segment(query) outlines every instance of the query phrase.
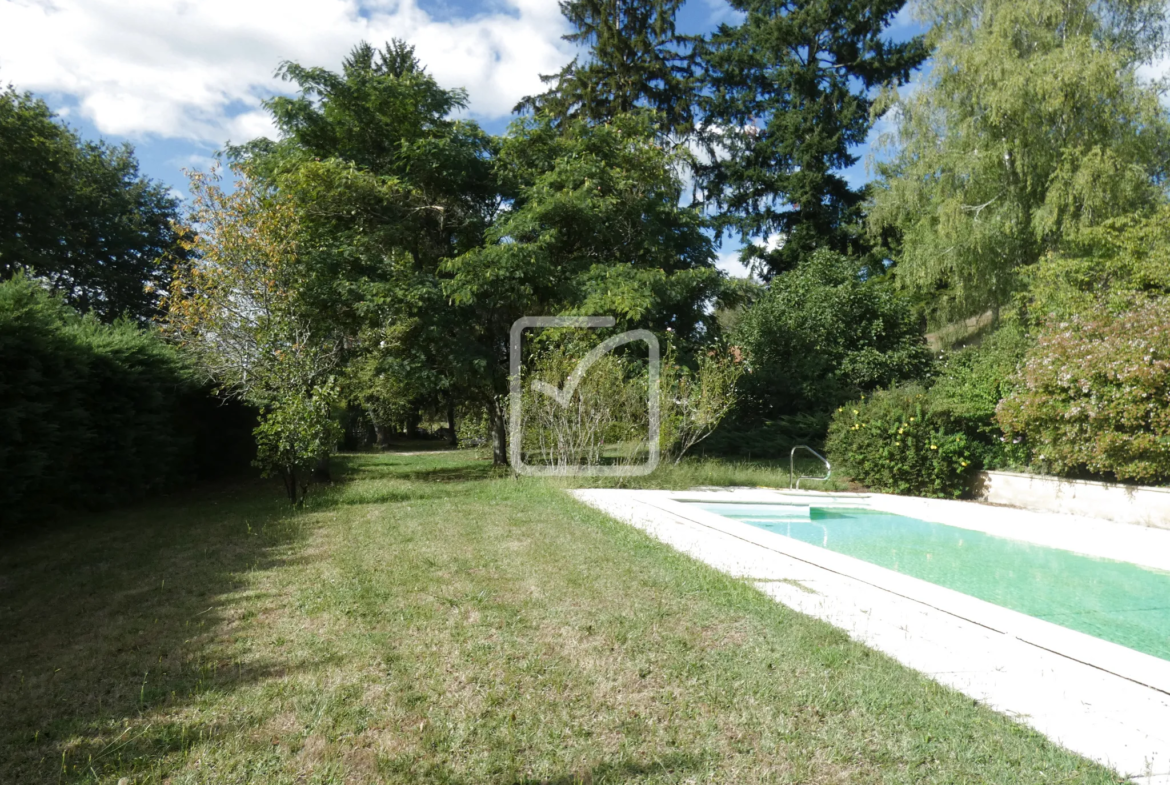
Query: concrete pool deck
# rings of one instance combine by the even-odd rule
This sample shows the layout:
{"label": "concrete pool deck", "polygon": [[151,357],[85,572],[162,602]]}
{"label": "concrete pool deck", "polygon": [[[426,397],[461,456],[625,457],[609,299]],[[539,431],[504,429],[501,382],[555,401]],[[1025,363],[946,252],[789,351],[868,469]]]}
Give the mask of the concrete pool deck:
{"label": "concrete pool deck", "polygon": [[1125,561],[1170,572],[1170,531],[1054,513],[1039,513],[971,503],[889,496],[747,489],[683,492],[591,489],[572,492],[579,499],[720,570],[749,581],[782,604],[840,627],[855,639],[1034,728],[1066,748],[1107,765],[1143,785],[1170,785],[1170,662],[847,556],[702,510],[686,501],[804,503],[838,507],[856,505],[1103,558]]}

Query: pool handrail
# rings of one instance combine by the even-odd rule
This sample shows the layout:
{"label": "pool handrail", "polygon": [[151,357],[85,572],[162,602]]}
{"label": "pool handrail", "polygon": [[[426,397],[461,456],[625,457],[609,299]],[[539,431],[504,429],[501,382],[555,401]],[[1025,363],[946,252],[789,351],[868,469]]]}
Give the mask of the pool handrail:
{"label": "pool handrail", "polygon": [[[790,453],[790,489],[795,489],[799,490],[799,484],[802,479],[810,479],[820,481],[827,481],[831,476],[831,464],[824,456],[812,448],[806,445],[798,445],[793,447]],[[795,477],[794,462],[795,452],[800,449],[806,450],[818,459],[825,465],[826,473],[823,477],[818,477],[806,475]]]}

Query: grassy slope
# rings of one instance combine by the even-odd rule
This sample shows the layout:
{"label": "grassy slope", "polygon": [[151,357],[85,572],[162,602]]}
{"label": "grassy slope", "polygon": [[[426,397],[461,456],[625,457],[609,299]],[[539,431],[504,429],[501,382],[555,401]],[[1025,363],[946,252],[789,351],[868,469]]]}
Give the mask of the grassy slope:
{"label": "grassy slope", "polygon": [[0,571],[0,783],[66,782],[273,783],[381,782],[485,783],[722,782],[1104,783],[1116,778],[1006,719],[852,642],[829,626],[795,614],[753,590],[571,500],[551,484],[496,477],[486,464],[455,455],[350,457],[341,484],[295,514],[282,507],[274,488],[249,486],[138,507],[4,548]]}

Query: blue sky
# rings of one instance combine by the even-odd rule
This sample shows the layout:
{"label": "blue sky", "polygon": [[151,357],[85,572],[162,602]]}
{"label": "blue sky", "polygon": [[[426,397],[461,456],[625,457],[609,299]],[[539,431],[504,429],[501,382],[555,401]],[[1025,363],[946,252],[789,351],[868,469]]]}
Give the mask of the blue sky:
{"label": "blue sky", "polygon": [[[520,97],[541,90],[538,74],[555,72],[574,55],[571,47],[559,38],[567,29],[554,0],[362,0],[94,0],[0,0],[0,80],[39,94],[85,137],[133,143],[144,173],[186,194],[185,168],[205,168],[221,145],[273,133],[259,101],[285,88],[272,74],[283,59],[335,69],[352,45],[364,39],[377,44],[396,36],[414,44],[421,60],[442,85],[468,89],[471,115],[491,132],[502,132],[511,118],[510,109]],[[682,33],[703,33],[736,16],[725,0],[688,0],[678,19]],[[892,38],[903,39],[920,31],[904,11],[889,32]],[[737,249],[726,245],[721,250],[721,267],[741,276],[744,269],[732,260]],[[853,183],[864,183],[866,145],[858,151],[864,159],[846,174]]]}

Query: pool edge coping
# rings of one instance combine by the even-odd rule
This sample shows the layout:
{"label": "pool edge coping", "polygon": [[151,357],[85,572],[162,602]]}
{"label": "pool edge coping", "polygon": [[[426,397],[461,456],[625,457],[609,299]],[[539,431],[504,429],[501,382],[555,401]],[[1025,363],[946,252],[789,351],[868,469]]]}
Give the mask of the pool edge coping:
{"label": "pool edge coping", "polygon": [[[677,519],[702,526],[790,558],[861,582],[878,589],[1014,638],[1024,643],[1111,674],[1170,696],[1170,661],[992,603],[955,590],[838,553],[688,505],[676,497],[699,497],[693,501],[727,501],[709,497],[728,492],[583,489],[570,492],[581,501],[597,493],[616,494]],[[801,495],[821,499],[844,495],[802,490]],[[759,494],[759,501],[775,500],[774,494],[791,495],[780,491],[769,491]],[[888,509],[883,511],[907,514],[900,510]],[[870,494],[871,501],[880,495]]]}

